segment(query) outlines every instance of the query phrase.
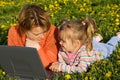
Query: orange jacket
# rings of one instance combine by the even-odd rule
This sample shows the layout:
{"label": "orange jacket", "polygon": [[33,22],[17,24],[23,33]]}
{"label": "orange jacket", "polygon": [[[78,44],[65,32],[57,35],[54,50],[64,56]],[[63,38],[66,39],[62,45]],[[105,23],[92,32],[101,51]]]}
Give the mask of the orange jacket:
{"label": "orange jacket", "polygon": [[[56,62],[57,60],[57,56],[59,45],[57,44],[59,44],[58,40],[57,36],[58,38],[58,31],[57,27],[56,27],[52,25],[50,28],[50,29],[46,34],[44,38],[40,41],[40,45],[41,47],[38,51],[38,53],[40,57],[45,68],[47,68],[52,62]],[[26,38],[25,36],[19,36],[18,31],[19,26],[18,28],[18,26],[14,26],[9,29],[8,38],[8,45],[11,46],[25,46]]]}

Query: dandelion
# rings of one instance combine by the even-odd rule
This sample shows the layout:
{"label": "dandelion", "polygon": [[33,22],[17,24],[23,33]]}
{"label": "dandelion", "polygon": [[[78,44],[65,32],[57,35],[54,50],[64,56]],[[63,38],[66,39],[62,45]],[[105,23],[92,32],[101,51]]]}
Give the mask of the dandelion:
{"label": "dandelion", "polygon": [[100,15],[104,17],[106,15],[103,13]]}
{"label": "dandelion", "polygon": [[119,53],[120,53],[120,48],[116,51]]}
{"label": "dandelion", "polygon": [[120,17],[120,15],[116,14],[118,15],[115,16]]}
{"label": "dandelion", "polygon": [[55,15],[52,13],[51,16],[52,17]]}
{"label": "dandelion", "polygon": [[4,72],[3,70],[2,75],[5,76],[6,74],[5,70]]}
{"label": "dandelion", "polygon": [[74,2],[72,3],[76,4],[78,0],[74,0]]}
{"label": "dandelion", "polygon": [[118,22],[119,22],[119,21],[118,17],[115,21]]}
{"label": "dandelion", "polygon": [[104,60],[102,61],[104,65],[105,64],[108,62]]}
{"label": "dandelion", "polygon": [[45,4],[44,9],[47,10],[47,6]]}
{"label": "dandelion", "polygon": [[[119,70],[118,68],[115,68],[115,71],[116,75]],[[120,63],[120,62],[119,61],[119,63]]]}
{"label": "dandelion", "polygon": [[75,19],[77,17],[73,16],[72,15],[72,19]]}
{"label": "dandelion", "polygon": [[106,79],[107,78],[110,78],[112,74],[113,73],[109,71],[109,72],[105,74]]}
{"label": "dandelion", "polygon": [[89,79],[92,80],[93,80],[91,76]]}
{"label": "dandelion", "polygon": [[5,25],[1,25],[1,29],[2,27],[3,29],[7,27]]}
{"label": "dandelion", "polygon": [[120,60],[119,61],[118,59],[117,64],[120,64]]}
{"label": "dandelion", "polygon": [[68,1],[69,0],[63,0],[63,3],[66,5]]}
{"label": "dandelion", "polygon": [[10,26],[14,26],[18,24],[13,23],[15,24],[11,23]]}
{"label": "dandelion", "polygon": [[7,21],[7,23],[10,23],[10,21]]}
{"label": "dandelion", "polygon": [[114,24],[119,25],[120,24],[119,21],[118,17],[116,20],[115,18],[116,23]]}
{"label": "dandelion", "polygon": [[83,6],[86,6],[86,3],[83,3]]}
{"label": "dandelion", "polygon": [[80,10],[81,12],[86,10],[82,7],[81,9],[80,7]]}
{"label": "dandelion", "polygon": [[86,76],[84,80],[89,80],[87,76]]}
{"label": "dandelion", "polygon": [[114,28],[115,33],[117,30],[117,28]]}
{"label": "dandelion", "polygon": [[100,51],[99,56],[102,56],[102,53]]}
{"label": "dandelion", "polygon": [[54,7],[54,5],[50,4],[49,7],[51,11]]}
{"label": "dandelion", "polygon": [[71,76],[68,74],[66,74],[65,77],[67,80],[71,79]]}
{"label": "dandelion", "polygon": [[119,22],[114,23],[117,25],[119,25],[120,23]]}
{"label": "dandelion", "polygon": [[107,3],[107,8],[110,9],[110,5],[108,4]]}

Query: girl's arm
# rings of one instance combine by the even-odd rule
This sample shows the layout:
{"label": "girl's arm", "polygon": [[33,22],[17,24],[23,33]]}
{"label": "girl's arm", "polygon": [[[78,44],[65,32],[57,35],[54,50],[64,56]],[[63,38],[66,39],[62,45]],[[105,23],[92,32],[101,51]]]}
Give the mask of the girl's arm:
{"label": "girl's arm", "polygon": [[84,61],[80,61],[78,65],[74,65],[70,66],[72,65],[60,64],[59,69],[59,71],[70,73],[80,72],[78,73],[86,72],[89,66],[88,67],[89,62]]}
{"label": "girl's arm", "polygon": [[[73,65],[60,64],[59,69],[59,70],[63,72],[71,73],[80,72],[78,73],[86,72],[90,65],[90,64],[94,62],[94,60],[95,56],[93,55],[89,55],[89,56],[85,53],[87,52],[83,52],[80,54],[84,54],[77,59],[79,60],[76,60],[73,64]],[[85,54],[87,55],[84,55]]]}
{"label": "girl's arm", "polygon": [[60,70],[59,71],[59,66],[63,65],[62,64],[66,65],[65,61],[64,61],[60,51],[59,50],[58,56],[59,60],[58,58],[59,62],[56,62],[52,63],[52,65],[48,68],[51,70],[55,72],[59,72]]}

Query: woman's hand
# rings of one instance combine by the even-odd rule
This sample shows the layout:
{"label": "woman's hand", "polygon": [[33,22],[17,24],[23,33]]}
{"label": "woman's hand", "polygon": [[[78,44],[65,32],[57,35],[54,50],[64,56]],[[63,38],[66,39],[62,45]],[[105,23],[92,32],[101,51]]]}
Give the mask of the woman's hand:
{"label": "woman's hand", "polygon": [[36,48],[38,51],[40,49],[40,45],[39,42],[33,41],[29,39],[26,39],[26,42],[25,46],[28,47]]}
{"label": "woman's hand", "polygon": [[52,64],[49,68],[50,70],[55,72],[59,72],[59,62],[56,62],[52,63]]}
{"label": "woman's hand", "polygon": [[30,32],[27,32],[26,34],[27,38],[28,38],[33,41],[39,42],[44,36],[43,34],[38,34],[36,35]]}

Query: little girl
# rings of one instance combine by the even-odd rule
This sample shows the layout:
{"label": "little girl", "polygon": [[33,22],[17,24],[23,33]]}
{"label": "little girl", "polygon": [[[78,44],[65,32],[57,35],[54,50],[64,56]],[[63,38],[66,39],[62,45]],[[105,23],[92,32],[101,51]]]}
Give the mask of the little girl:
{"label": "little girl", "polygon": [[[96,26],[94,20],[88,17],[84,20],[80,21],[76,20],[72,21],[68,21],[65,23],[61,25],[60,30],[60,38],[61,50],[59,51],[58,58],[59,62],[52,63],[52,65],[48,68],[55,72],[64,72],[71,73],[80,72],[78,73],[86,72],[89,67],[90,67],[91,63],[96,62],[94,61],[99,60],[107,57],[115,50],[115,46],[118,44],[118,40],[120,43],[120,33],[117,34],[117,36],[110,38],[112,39],[105,44],[99,42],[101,38],[99,37],[101,36],[97,36],[95,40],[95,38],[93,38],[93,36]],[[100,53],[104,54],[101,56],[99,56],[99,52]],[[113,41],[114,39],[114,43]],[[94,47],[96,48],[93,48]]]}

